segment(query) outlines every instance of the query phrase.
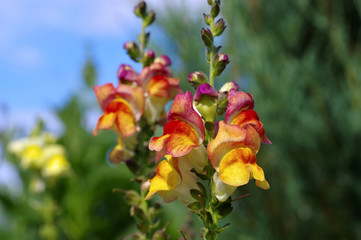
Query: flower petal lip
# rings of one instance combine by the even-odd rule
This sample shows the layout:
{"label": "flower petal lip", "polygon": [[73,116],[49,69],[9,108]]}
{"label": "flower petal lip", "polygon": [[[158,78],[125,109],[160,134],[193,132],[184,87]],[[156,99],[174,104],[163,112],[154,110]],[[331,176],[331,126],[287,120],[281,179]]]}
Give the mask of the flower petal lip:
{"label": "flower petal lip", "polygon": [[219,121],[219,129],[217,134],[215,138],[208,144],[207,151],[209,157],[209,161],[216,170],[219,171],[219,166],[221,161],[226,154],[230,151],[234,149],[242,147],[246,147],[252,150],[255,154],[259,151],[261,141],[259,136],[255,129],[251,126],[247,126],[244,128],[234,125],[228,125],[223,121]]}
{"label": "flower petal lip", "polygon": [[[159,137],[153,137],[149,144],[149,149],[159,152],[161,151],[163,155],[166,154],[172,155],[174,157],[178,157],[183,156],[189,153],[193,148],[198,146],[198,135],[196,131],[192,127],[192,126],[182,121],[176,120],[174,121],[168,122],[165,126],[163,131],[163,135]],[[156,162],[163,156],[157,155],[156,158]]]}
{"label": "flower petal lip", "polygon": [[219,176],[222,181],[227,184],[233,186],[239,186],[247,184],[249,181],[250,177],[252,177],[259,181],[264,181],[265,179],[263,169],[259,167],[256,163],[256,156],[254,152],[250,149],[241,147],[242,148],[237,148],[232,150],[225,155],[222,160],[219,167]]}
{"label": "flower petal lip", "polygon": [[130,106],[124,99],[120,98],[116,98],[110,103],[108,105],[105,110],[103,115],[99,119],[95,130],[93,134],[97,136],[98,130],[104,130],[108,129],[115,130],[119,134],[126,138],[132,136],[136,131],[136,120],[134,116],[133,112]]}
{"label": "flower petal lip", "polygon": [[170,122],[168,121],[178,120],[183,121],[189,124],[197,131],[199,138],[199,143],[200,145],[203,141],[205,136],[205,131],[202,118],[200,116],[193,108],[193,98],[192,94],[188,91],[184,94],[179,94],[176,96],[172,106],[170,110],[167,115],[167,121]]}
{"label": "flower petal lip", "polygon": [[228,100],[228,104],[225,117],[225,121],[229,124],[232,120],[235,115],[239,112],[248,109],[253,109],[254,107],[254,102],[253,97],[251,94],[247,93],[241,91],[237,92],[235,90],[231,89],[229,93]]}
{"label": "flower petal lip", "polygon": [[145,198],[146,200],[152,197],[156,192],[163,191],[169,191],[175,188],[181,182],[181,178],[180,174],[175,167],[175,165],[177,165],[176,159],[170,161],[166,160],[161,161],[158,165],[156,170],[156,174],[150,181],[151,183],[149,191],[146,197]]}
{"label": "flower petal lip", "polygon": [[113,84],[112,83],[108,83],[100,86],[97,85],[93,87],[93,89],[94,91],[99,104],[101,106],[102,110],[106,110],[105,109],[110,102],[114,99],[114,96],[116,92],[116,89],[115,89]]}
{"label": "flower petal lip", "polygon": [[157,63],[159,62],[160,63],[164,65],[165,66],[170,66],[171,64],[171,60],[168,56],[164,54],[165,55],[162,55],[156,58],[154,62]]}

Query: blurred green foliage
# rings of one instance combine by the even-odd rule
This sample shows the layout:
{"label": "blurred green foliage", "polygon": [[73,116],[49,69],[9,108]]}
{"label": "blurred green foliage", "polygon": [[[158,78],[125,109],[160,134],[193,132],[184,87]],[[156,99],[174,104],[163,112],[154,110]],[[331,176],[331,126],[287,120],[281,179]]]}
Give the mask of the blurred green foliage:
{"label": "blurred green foliage", "polygon": [[[361,156],[360,152],[361,132],[361,1],[314,0],[281,1],[242,0],[240,1],[222,1],[222,14],[228,26],[225,32],[222,51],[228,54],[231,62],[228,66],[225,74],[215,80],[217,88],[227,81],[236,81],[243,91],[252,93],[255,99],[255,107],[273,145],[262,147],[258,159],[272,188],[268,192],[257,188],[252,183],[240,188],[238,194],[251,193],[251,197],[236,201],[237,206],[232,214],[231,226],[221,235],[219,239],[361,239]],[[168,45],[171,51],[182,59],[182,68],[175,75],[181,77],[181,83],[186,84],[186,74],[196,70],[208,71],[200,38],[201,14],[196,18],[181,11],[169,9],[168,13],[160,22],[169,40]]]}

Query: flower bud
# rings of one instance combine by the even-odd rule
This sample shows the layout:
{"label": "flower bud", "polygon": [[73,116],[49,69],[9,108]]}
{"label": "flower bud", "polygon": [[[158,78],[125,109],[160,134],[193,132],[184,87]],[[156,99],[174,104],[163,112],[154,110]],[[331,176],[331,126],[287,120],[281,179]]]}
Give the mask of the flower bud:
{"label": "flower bud", "polygon": [[216,18],[218,15],[220,11],[220,8],[218,3],[216,3],[212,6],[211,11],[211,16],[214,18]]}
{"label": "flower bud", "polygon": [[151,10],[144,19],[144,22],[145,26],[149,26],[150,25],[154,22],[155,18],[155,12],[152,10]]}
{"label": "flower bud", "polygon": [[135,7],[134,11],[136,15],[137,16],[141,18],[144,18],[146,15],[146,3],[143,1],[142,1]]}
{"label": "flower bud", "polygon": [[214,36],[220,36],[222,34],[226,27],[225,23],[223,19],[224,18],[221,18],[215,23],[213,31],[214,32]]}
{"label": "flower bud", "polygon": [[205,23],[208,25],[211,25],[212,22],[212,18],[209,14],[205,14],[203,13]]}
{"label": "flower bud", "polygon": [[144,55],[143,59],[144,61],[144,65],[147,66],[148,66],[154,62],[155,54],[153,50],[149,50],[145,52]]}
{"label": "flower bud", "polygon": [[131,206],[138,205],[140,204],[141,200],[141,198],[137,192],[133,190],[127,190],[129,191],[125,191],[124,200],[127,204]]}
{"label": "flower bud", "polygon": [[135,71],[130,65],[129,65],[124,64],[120,65],[117,72],[117,76],[119,81],[119,83],[128,83],[137,82],[138,80],[138,75]]}
{"label": "flower bud", "polygon": [[226,111],[228,104],[228,94],[232,89],[236,91],[240,90],[239,89],[239,87],[235,82],[231,81],[232,82],[228,82],[223,85],[218,92],[219,100],[217,112],[217,115],[221,115]]}
{"label": "flower bud", "polygon": [[164,54],[165,55],[162,55],[156,58],[154,62],[157,63],[159,62],[160,63],[165,66],[166,66],[166,67],[171,65],[171,60],[168,56]]}
{"label": "flower bud", "polygon": [[133,60],[138,61],[138,60],[140,56],[140,51],[138,45],[133,41],[129,41],[125,43],[124,44],[123,48],[127,50],[127,53]]}
{"label": "flower bud", "polygon": [[209,5],[212,6],[214,4],[214,0],[207,0]]}
{"label": "flower bud", "polygon": [[212,86],[207,83],[204,83],[198,87],[196,93],[194,97],[195,105],[197,109],[202,116],[206,123],[207,122],[214,122],[215,120],[217,108],[218,98],[218,93],[214,90]]}
{"label": "flower bud", "polygon": [[207,77],[203,72],[197,71],[196,72],[190,73],[188,76],[188,82],[192,85],[194,89],[197,89],[199,85],[203,84],[204,83],[208,83],[208,81]]}
{"label": "flower bud", "polygon": [[164,228],[160,230],[157,230],[153,235],[152,240],[166,240],[170,239],[170,236],[166,233]]}
{"label": "flower bud", "polygon": [[213,69],[213,74],[215,77],[220,75],[222,73],[229,62],[229,59],[227,55],[223,53],[217,53],[215,57],[214,56]]}
{"label": "flower bud", "polygon": [[213,44],[213,35],[210,29],[206,28],[208,29],[202,28],[201,32],[201,36],[202,40],[206,47],[211,48]]}

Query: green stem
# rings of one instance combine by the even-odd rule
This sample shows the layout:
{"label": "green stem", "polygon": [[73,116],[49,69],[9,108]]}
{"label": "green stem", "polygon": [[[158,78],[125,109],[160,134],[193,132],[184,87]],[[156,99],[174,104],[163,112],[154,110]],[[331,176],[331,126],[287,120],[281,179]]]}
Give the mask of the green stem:
{"label": "green stem", "polygon": [[145,47],[145,33],[146,25],[144,20],[143,18],[142,26],[142,30],[140,40],[141,40],[140,43],[140,62],[141,62],[143,67],[145,67],[144,54],[146,45]]}
{"label": "green stem", "polygon": [[141,190],[140,190],[141,198],[141,202],[140,206],[142,210],[143,210],[146,217],[146,218],[148,225],[148,231],[146,235],[146,238],[150,240],[151,238],[152,240],[152,233],[151,229],[152,221],[151,216],[149,214],[148,208],[148,204],[146,200],[145,199],[145,191]]}
{"label": "green stem", "polygon": [[[214,86],[214,82],[213,67],[213,63],[214,55],[215,51],[213,43],[210,50],[210,56],[209,54],[210,62],[209,60],[210,68],[209,78],[210,84],[213,88]],[[211,31],[213,35],[214,22],[214,19],[212,16],[211,25]]]}

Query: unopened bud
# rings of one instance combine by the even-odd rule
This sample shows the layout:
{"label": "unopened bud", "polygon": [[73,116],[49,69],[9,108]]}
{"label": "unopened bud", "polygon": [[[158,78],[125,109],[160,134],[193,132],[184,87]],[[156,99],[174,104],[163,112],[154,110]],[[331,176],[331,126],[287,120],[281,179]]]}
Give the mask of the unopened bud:
{"label": "unopened bud", "polygon": [[211,25],[212,22],[212,18],[209,14],[205,14],[203,13],[205,23],[208,25]]}
{"label": "unopened bud", "polygon": [[169,240],[170,238],[170,237],[165,231],[165,229],[163,229],[156,231],[153,235],[152,240]]}
{"label": "unopened bud", "polygon": [[133,60],[138,61],[138,60],[140,56],[140,51],[138,45],[133,41],[129,41],[125,43],[124,44],[123,48],[127,50],[127,53]]}
{"label": "unopened bud", "polygon": [[213,45],[213,35],[210,29],[206,28],[208,29],[202,28],[201,31],[201,36],[202,40],[204,43],[206,47],[211,48]]}
{"label": "unopened bud", "polygon": [[190,73],[188,76],[188,82],[192,85],[194,89],[197,89],[199,85],[203,84],[204,83],[208,83],[208,81],[207,77],[203,72],[197,71],[196,72]]}
{"label": "unopened bud", "polygon": [[137,16],[141,18],[144,18],[146,15],[146,3],[143,1],[142,1],[135,7],[134,11],[136,15]]}
{"label": "unopened bud", "polygon": [[[138,75],[134,69],[129,65],[125,64],[122,64],[118,69],[117,74],[117,78],[118,76],[119,83],[128,83],[137,82],[138,80]],[[115,148],[115,150],[124,150],[124,148],[118,148]],[[123,158],[122,158],[122,160],[126,160],[130,158],[125,159]],[[114,149],[112,152],[112,153],[117,155],[115,152],[113,153]],[[123,152],[120,154],[123,155]],[[119,163],[118,161],[115,162]]]}
{"label": "unopened bud", "polygon": [[145,52],[143,57],[144,63],[143,61],[144,66],[148,66],[154,62],[155,54],[153,50],[149,50]]}
{"label": "unopened bud", "polygon": [[171,64],[171,59],[166,55],[162,55],[158,57],[157,57],[154,62],[156,63],[158,62],[165,66],[170,66]]}
{"label": "unopened bud", "polygon": [[230,93],[228,92],[232,89],[236,91],[240,90],[239,89],[239,88],[238,84],[233,81],[229,82],[228,82],[223,85],[219,90],[219,92],[223,92]]}
{"label": "unopened bud", "polygon": [[124,199],[127,204],[131,206],[138,205],[140,204],[141,200],[140,196],[139,195],[136,191],[132,190],[127,190],[129,191],[125,191],[125,194]]}
{"label": "unopened bud", "polygon": [[221,18],[215,23],[213,31],[214,32],[214,36],[220,36],[226,28],[226,26],[223,18]]}
{"label": "unopened bud", "polygon": [[207,122],[214,122],[215,120],[217,108],[218,98],[218,94],[210,84],[206,83],[204,83],[198,87],[195,95],[194,96],[195,105],[197,109],[202,116],[206,123]]}
{"label": "unopened bud", "polygon": [[213,69],[213,74],[215,77],[220,75],[222,73],[229,62],[229,59],[227,55],[223,53],[217,53],[215,57],[214,56]]}
{"label": "unopened bud", "polygon": [[214,18],[216,18],[218,15],[220,11],[220,8],[218,3],[216,3],[212,6],[211,11],[211,16]]}
{"label": "unopened bud", "polygon": [[214,4],[214,0],[207,0],[209,5],[212,6]]}
{"label": "unopened bud", "polygon": [[152,10],[151,10],[144,19],[145,26],[149,26],[150,25],[154,22],[155,18],[155,12]]}
{"label": "unopened bud", "polygon": [[218,93],[219,93],[219,100],[217,112],[217,115],[221,115],[226,111],[228,104],[228,95],[231,89],[232,90],[238,91],[239,89],[239,85],[232,81],[224,84],[220,89]]}

